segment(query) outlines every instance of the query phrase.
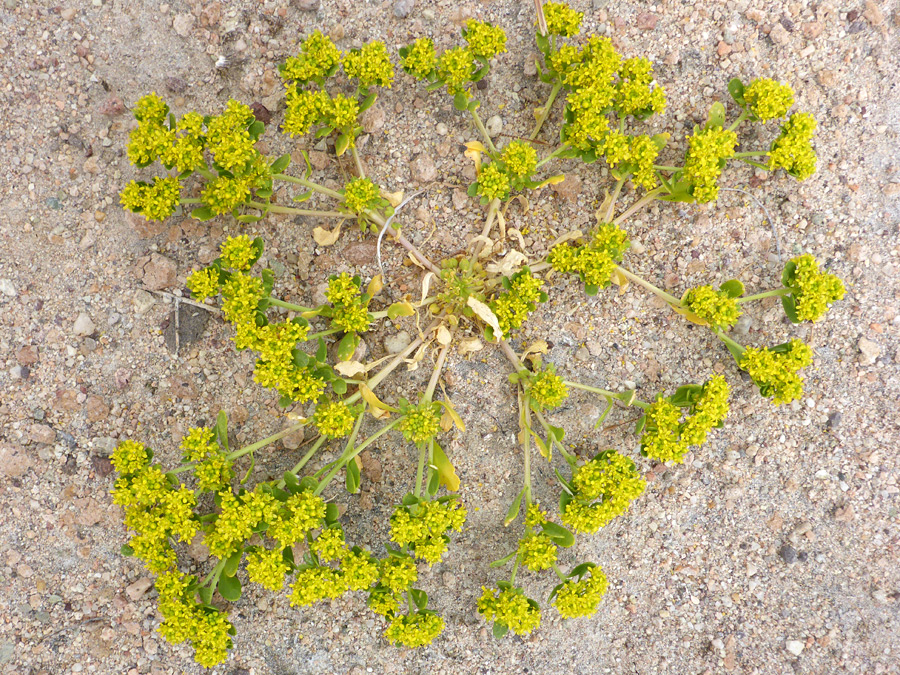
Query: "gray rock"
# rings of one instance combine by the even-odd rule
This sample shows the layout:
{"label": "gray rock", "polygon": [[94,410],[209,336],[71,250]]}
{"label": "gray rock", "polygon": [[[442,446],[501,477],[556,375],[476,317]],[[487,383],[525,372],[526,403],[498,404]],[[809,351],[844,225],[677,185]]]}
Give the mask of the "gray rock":
{"label": "gray rock", "polygon": [[142,577],[126,587],[125,591],[130,600],[134,602],[140,600],[153,585],[153,579],[149,577]]}
{"label": "gray rock", "polygon": [[155,303],[155,299],[152,294],[144,290],[139,290],[135,292],[133,299],[133,303],[137,314],[142,315],[149,311]]}
{"label": "gray rock", "polygon": [[788,544],[784,544],[779,550],[779,555],[783,560],[786,564],[791,565],[797,561],[797,552],[792,546]]}
{"label": "gray rock", "polygon": [[485,127],[490,137],[493,138],[499,135],[503,127],[503,122],[499,115],[494,115],[489,118],[485,124]]}
{"label": "gray rock", "polygon": [[294,5],[301,11],[314,11],[319,9],[322,0],[294,0]]}
{"label": "gray rock", "polygon": [[74,324],[73,331],[76,336],[83,337],[93,334],[95,330],[95,324],[87,313],[81,313],[77,318]]}
{"label": "gray rock", "polygon": [[177,268],[174,262],[164,256],[154,253],[151,257],[150,261],[146,264],[143,270],[143,282],[146,287],[151,290],[162,290],[174,286],[176,280]]}
{"label": "gray rock", "polygon": [[413,179],[421,183],[427,183],[433,181],[437,176],[437,169],[432,159],[426,154],[420,154],[412,164],[411,171]]}
{"label": "gray rock", "polygon": [[876,343],[865,338],[861,338],[858,343],[858,347],[860,351],[859,363],[862,365],[873,365],[881,353],[881,347]]}
{"label": "gray rock", "polygon": [[174,31],[181,37],[188,37],[190,34],[195,22],[195,17],[189,13],[183,13],[175,16],[172,23]]}
{"label": "gray rock", "polygon": [[394,335],[384,338],[384,349],[390,354],[396,354],[402,352],[411,342],[411,337],[407,331],[401,331]]}
{"label": "gray rock", "polygon": [[396,0],[394,6],[394,15],[399,18],[404,18],[408,17],[415,5],[415,0]]}

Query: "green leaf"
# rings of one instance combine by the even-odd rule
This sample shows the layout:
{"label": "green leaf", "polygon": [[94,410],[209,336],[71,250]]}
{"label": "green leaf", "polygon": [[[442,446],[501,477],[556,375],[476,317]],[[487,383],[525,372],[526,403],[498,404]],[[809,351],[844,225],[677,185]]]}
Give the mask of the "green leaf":
{"label": "green leaf", "polygon": [[720,285],[719,290],[726,293],[731,298],[738,298],[742,296],[745,289],[743,283],[736,279],[732,279]]}
{"label": "green leaf", "polygon": [[248,128],[248,132],[251,138],[255,140],[264,133],[265,129],[265,124],[259,120],[255,120]]}
{"label": "green leaf", "polygon": [[796,263],[792,261],[787,261],[783,270],[781,280],[783,286],[787,288],[791,287],[794,281],[796,270]]}
{"label": "green leaf", "polygon": [[470,112],[474,112],[481,106],[480,102],[476,100],[473,100],[469,102],[467,107]]}
{"label": "green leaf", "polygon": [[454,97],[454,106],[457,110],[462,111],[466,111],[468,106],[468,97],[465,91],[461,90],[456,93]]}
{"label": "green leaf", "polygon": [[203,221],[207,221],[213,219],[216,215],[209,206],[204,206],[191,210],[191,217],[198,220]]}
{"label": "green leaf", "polygon": [[283,475],[283,480],[286,486],[295,488],[299,488],[299,481],[296,475],[289,471],[285,471]]}
{"label": "green leaf", "polygon": [[546,55],[550,53],[551,45],[549,38],[545,35],[538,33],[536,36],[536,44],[540,51]]}
{"label": "green leaf", "polygon": [[435,470],[431,472],[426,489],[426,491],[429,497],[434,497],[439,490],[441,481],[439,472]]}
{"label": "green leaf", "polygon": [[569,495],[573,495],[575,492],[575,490],[571,483],[562,476],[558,469],[554,469],[555,474],[558,480],[564,489]]}
{"label": "green leaf", "polygon": [[490,565],[491,568],[497,568],[501,567],[505,565],[510,561],[517,555],[517,551],[514,551],[509,554],[501,559],[491,562]]}
{"label": "green leaf", "polygon": [[642,433],[646,425],[646,415],[642,415],[636,422],[634,434],[638,435]]}
{"label": "green leaf", "polygon": [[345,483],[347,491],[351,494],[357,494],[359,491],[361,478],[359,464],[358,466],[357,461],[355,457],[346,464],[346,476]]}
{"label": "green leaf", "polygon": [[224,410],[218,412],[216,424],[213,430],[220,448],[227,452],[229,451],[227,425],[227,415]]}
{"label": "green leaf", "polygon": [[326,512],[325,519],[326,525],[330,525],[335,523],[339,520],[340,514],[338,505],[332,502],[328,502],[326,505]]}
{"label": "green leaf", "polygon": [[290,154],[284,154],[274,161],[271,165],[271,169],[272,173],[282,173],[289,166],[291,159]]}
{"label": "green leaf", "polygon": [[739,78],[734,78],[728,83],[727,88],[730,94],[734,100],[739,106],[743,107],[747,104],[744,98],[744,86]]}
{"label": "green leaf", "polygon": [[585,284],[584,289],[585,293],[589,296],[596,296],[599,290],[599,286],[594,284]]}
{"label": "green leaf", "polygon": [[791,322],[795,324],[801,323],[797,313],[796,301],[792,294],[781,298],[783,308],[786,315]]}
{"label": "green leaf", "polygon": [[407,493],[402,499],[401,503],[405,506],[412,506],[419,503],[420,499],[411,493]]}
{"label": "green leaf", "polygon": [[715,102],[710,108],[708,113],[707,128],[713,127],[717,127],[721,128],[724,127],[725,119],[725,106],[720,102]]}
{"label": "green leaf", "polygon": [[460,480],[456,473],[455,468],[439,444],[433,440],[433,458],[434,466],[436,467],[440,482],[450,491],[454,492],[459,490]]}
{"label": "green leaf", "polygon": [[241,598],[241,581],[235,576],[230,577],[222,575],[219,579],[218,586],[218,590],[221,596],[226,600],[230,602],[235,602]]}
{"label": "green leaf", "polygon": [[467,189],[467,195],[470,197],[477,197],[478,183],[474,182],[469,185]]}
{"label": "green leaf", "polygon": [[549,436],[557,443],[562,444],[565,435],[565,431],[563,428],[552,426],[554,425],[548,425]]}
{"label": "green leaf", "polygon": [[739,366],[744,356],[745,349],[739,345],[734,344],[728,341],[723,341],[735,360]]}
{"label": "green leaf", "polygon": [[519,492],[517,496],[510,506],[503,523],[504,527],[508,526],[517,519],[521,506],[522,501],[526,491],[524,489]]}
{"label": "green leaf", "polygon": [[335,379],[331,384],[333,391],[340,396],[344,395],[347,391],[348,387],[347,382],[342,379]]}
{"label": "green leaf", "polygon": [[203,604],[210,605],[211,603],[214,590],[212,587],[204,586],[198,589],[198,594]]}
{"label": "green leaf", "polygon": [[372,106],[375,102],[377,98],[377,93],[371,93],[361,101],[359,105],[359,113],[363,112]]}
{"label": "green leaf", "polygon": [[358,334],[354,333],[346,333],[339,343],[337,350],[337,358],[341,361],[347,361],[352,357],[360,341]]}
{"label": "green leaf", "polygon": [[312,476],[304,476],[304,478],[300,480],[299,485],[299,490],[303,492],[313,492],[318,486],[318,481]]}
{"label": "green leaf", "polygon": [[230,577],[234,576],[239,566],[243,552],[243,550],[239,549],[227,559],[222,571],[222,575]]}
{"label": "green leaf", "polygon": [[543,531],[556,543],[560,546],[568,548],[573,545],[575,541],[574,535],[568,529],[553,522],[545,522],[542,526]]}
{"label": "green leaf", "polygon": [[509,629],[507,625],[496,621],[493,624],[492,630],[493,636],[497,639],[501,639],[508,633]]}
{"label": "green leaf", "polygon": [[327,355],[327,348],[326,344],[322,338],[318,338],[318,347],[315,356],[316,361],[321,362],[325,362]]}
{"label": "green leaf", "polygon": [[242,223],[254,223],[260,221],[264,217],[260,216],[245,215],[235,216],[235,221]]}
{"label": "green leaf", "polygon": [[409,592],[414,603],[418,608],[418,609],[422,610],[426,608],[428,603],[428,598],[427,593],[421,590],[412,588],[409,591]]}
{"label": "green leaf", "polygon": [[665,148],[670,137],[670,134],[666,133],[655,134],[651,139],[658,151],[661,151]]}
{"label": "green leaf", "polygon": [[134,550],[130,545],[125,544],[120,547],[120,554],[127,557],[130,557],[134,555]]}
{"label": "green leaf", "polygon": [[344,133],[337,137],[335,144],[335,150],[336,156],[342,156],[346,152],[350,145],[351,137],[348,133]]}

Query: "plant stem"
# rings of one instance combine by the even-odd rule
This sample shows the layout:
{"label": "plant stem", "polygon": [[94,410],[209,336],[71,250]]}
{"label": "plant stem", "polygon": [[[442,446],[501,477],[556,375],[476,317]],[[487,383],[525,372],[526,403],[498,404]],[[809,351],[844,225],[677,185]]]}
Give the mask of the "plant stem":
{"label": "plant stem", "polygon": [[324,337],[335,334],[341,332],[341,329],[337,328],[329,329],[307,335],[307,341]]}
{"label": "plant stem", "polygon": [[655,200],[658,195],[665,191],[665,187],[658,187],[647,193],[613,221],[615,225],[619,225],[628,218],[648,204]]}
{"label": "plant stem", "polygon": [[554,564],[553,562],[553,569],[554,571],[557,575],[560,580],[565,581],[569,578],[562,572],[562,571],[555,562]]}
{"label": "plant stem", "polygon": [[614,216],[616,202],[620,194],[622,188],[625,182],[625,178],[618,179],[611,196],[609,206],[603,220],[605,222],[610,222]]}
{"label": "plant stem", "polygon": [[739,357],[733,352],[736,351],[742,355],[747,349],[723,333],[718,331],[714,331],[717,337],[728,346],[737,363],[740,364]]}
{"label": "plant stem", "polygon": [[792,292],[789,288],[782,287],[780,288],[736,299],[736,303],[740,304],[749,302],[769,297],[776,297],[788,295]]}
{"label": "plant stem", "polygon": [[440,277],[441,269],[433,263],[423,254],[397,230],[393,230],[392,233],[396,241],[405,248],[425,267]]}
{"label": "plant stem", "polygon": [[343,202],[344,200],[344,196],[338,192],[302,178],[291,176],[284,174],[272,174],[271,178],[301,185],[315,191],[326,195]]}
{"label": "plant stem", "polygon": [[355,145],[350,148],[352,156],[360,178],[365,178],[365,171],[363,167],[360,159],[357,152]]}
{"label": "plant stem", "polygon": [[537,119],[535,128],[529,137],[529,141],[536,138],[549,115],[550,109],[563,85],[560,77],[557,79],[544,106],[540,109],[540,113]]}
{"label": "plant stem", "polygon": [[531,437],[530,412],[529,398],[519,386],[520,425],[523,431],[524,473],[524,486],[526,509],[532,503],[531,484],[531,461],[530,463]]}
{"label": "plant stem", "polygon": [[628,279],[648,290],[675,307],[682,307],[681,301],[663,290],[656,287],[630,271],[620,266],[616,266],[616,269]]}
{"label": "plant stem", "polygon": [[[381,436],[386,433],[399,423],[401,419],[397,419],[386,425],[370,436],[359,446],[353,447],[351,441],[355,441],[355,435],[352,436],[344,452],[326,476],[319,484],[313,494],[319,495],[327,486],[341,468],[351,461],[367,447]],[[361,414],[359,420],[365,415]]]}
{"label": "plant stem", "polygon": [[484,139],[489,149],[492,153],[496,154],[497,150],[476,110],[470,108],[469,110],[472,116],[476,126]]}
{"label": "plant stem", "polygon": [[[565,380],[564,384],[571,387],[598,394],[607,398],[622,401],[621,394],[595,387]],[[635,399],[629,404],[639,407],[643,409],[648,408],[650,404],[640,400]]]}
{"label": "plant stem", "polygon": [[749,109],[744,109],[732,125],[728,127],[727,131],[733,131],[745,120],[749,117]]}
{"label": "plant stem", "polygon": [[[422,344],[424,338],[420,337],[411,343],[380,371],[375,375],[366,381],[366,385],[373,390],[397,367],[402,363],[405,358]],[[432,331],[440,324],[441,318],[438,318],[427,327],[423,334],[426,335]],[[350,405],[362,396],[358,393],[345,400]]]}
{"label": "plant stem", "polygon": [[211,588],[216,583],[217,583],[226,563],[227,558],[221,558],[218,562],[209,575],[205,578],[201,584],[201,586],[205,586],[210,585]]}
{"label": "plant stem", "polygon": [[315,309],[301,306],[286,302],[270,296],[269,299],[270,304],[300,313],[315,311]]}
{"label": "plant stem", "polygon": [[[297,474],[309,461],[324,443],[328,438],[324,436],[320,436],[315,442],[308,452],[301,459],[289,472],[296,476]],[[278,485],[279,487],[283,487],[285,481],[280,481]]]}
{"label": "plant stem", "polygon": [[245,204],[254,208],[274,213],[321,217],[337,217],[348,218],[347,214],[336,211],[321,211],[281,206],[253,201],[249,201]]}
{"label": "plant stem", "polygon": [[305,422],[299,422],[271,436],[257,442],[234,451],[226,455],[226,459],[231,461],[249,453],[257,450],[295,432],[300,428],[305,425]]}
{"label": "plant stem", "polygon": [[734,158],[752,157],[759,156],[768,156],[770,152],[764,151],[754,151],[750,152],[742,152],[736,153],[731,157]]}
{"label": "plant stem", "polygon": [[550,154],[546,157],[541,160],[536,164],[535,169],[536,170],[541,167],[546,163],[555,158],[560,154],[569,149],[568,144],[564,143],[557,148]]}
{"label": "plant stem", "polygon": [[679,171],[683,169],[683,167],[679,167],[659,165],[654,165],[652,169],[659,171]]}
{"label": "plant stem", "polygon": [[424,442],[419,444],[418,443],[419,455],[416,476],[414,494],[418,498],[421,493],[421,486],[424,470],[425,458],[427,450]]}
{"label": "plant stem", "polygon": [[557,441],[550,431],[548,423],[541,412],[536,412],[535,415],[547,434],[549,439],[551,440],[551,444],[556,446],[564,457],[569,458],[574,458],[575,456],[567,451],[560,442]]}
{"label": "plant stem", "polygon": [[[482,237],[488,237],[500,206],[500,200],[496,198],[489,203],[489,208],[485,224],[481,234]],[[480,240],[476,242],[470,261],[475,262],[484,246],[484,242]]]}
{"label": "plant stem", "polygon": [[437,359],[436,364],[424,394],[424,401],[431,402],[437,384],[448,352],[450,347],[450,342],[442,347]]}
{"label": "plant stem", "polygon": [[181,198],[179,201],[180,204],[198,204],[203,203],[201,198]]}
{"label": "plant stem", "polygon": [[515,580],[517,571],[519,567],[520,561],[518,554],[515,559],[514,565],[511,573],[510,580],[511,585],[515,586]]}

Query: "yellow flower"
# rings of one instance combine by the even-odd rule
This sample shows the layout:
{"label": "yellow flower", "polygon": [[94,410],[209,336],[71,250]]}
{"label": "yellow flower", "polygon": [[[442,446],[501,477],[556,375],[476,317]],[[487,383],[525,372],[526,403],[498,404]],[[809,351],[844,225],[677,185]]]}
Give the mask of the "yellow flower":
{"label": "yellow flower", "polygon": [[500,53],[506,52],[506,34],[502,28],[493,26],[489,23],[478,21],[474,19],[469,19],[464,30],[464,37],[468,43],[469,49],[474,56],[489,59]]}
{"label": "yellow flower", "polygon": [[430,38],[419,38],[411,45],[404,49],[405,53],[401,59],[401,64],[406,72],[418,79],[425,79],[433,73],[437,65],[437,59],[433,42]]}
{"label": "yellow flower", "polygon": [[240,235],[236,237],[229,236],[226,241],[221,244],[220,249],[221,253],[220,258],[223,265],[228,268],[241,271],[249,270],[258,255],[258,249],[254,246],[253,239],[246,235]]}
{"label": "yellow flower", "polygon": [[379,41],[375,41],[365,45],[360,49],[354,49],[344,56],[343,65],[344,70],[348,77],[358,79],[361,86],[366,87],[374,85],[390,88],[394,74],[393,68],[384,43]]}

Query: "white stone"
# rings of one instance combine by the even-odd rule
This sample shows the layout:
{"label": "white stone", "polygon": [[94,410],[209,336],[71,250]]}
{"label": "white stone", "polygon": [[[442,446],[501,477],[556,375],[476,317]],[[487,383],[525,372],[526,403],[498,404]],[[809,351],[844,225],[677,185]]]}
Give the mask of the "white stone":
{"label": "white stone", "polygon": [[75,321],[73,331],[76,336],[88,336],[94,333],[95,329],[95,324],[87,313],[81,313]]}
{"label": "white stone", "polygon": [[804,649],[804,643],[800,641],[796,640],[788,640],[785,646],[788,651],[798,657]]}

